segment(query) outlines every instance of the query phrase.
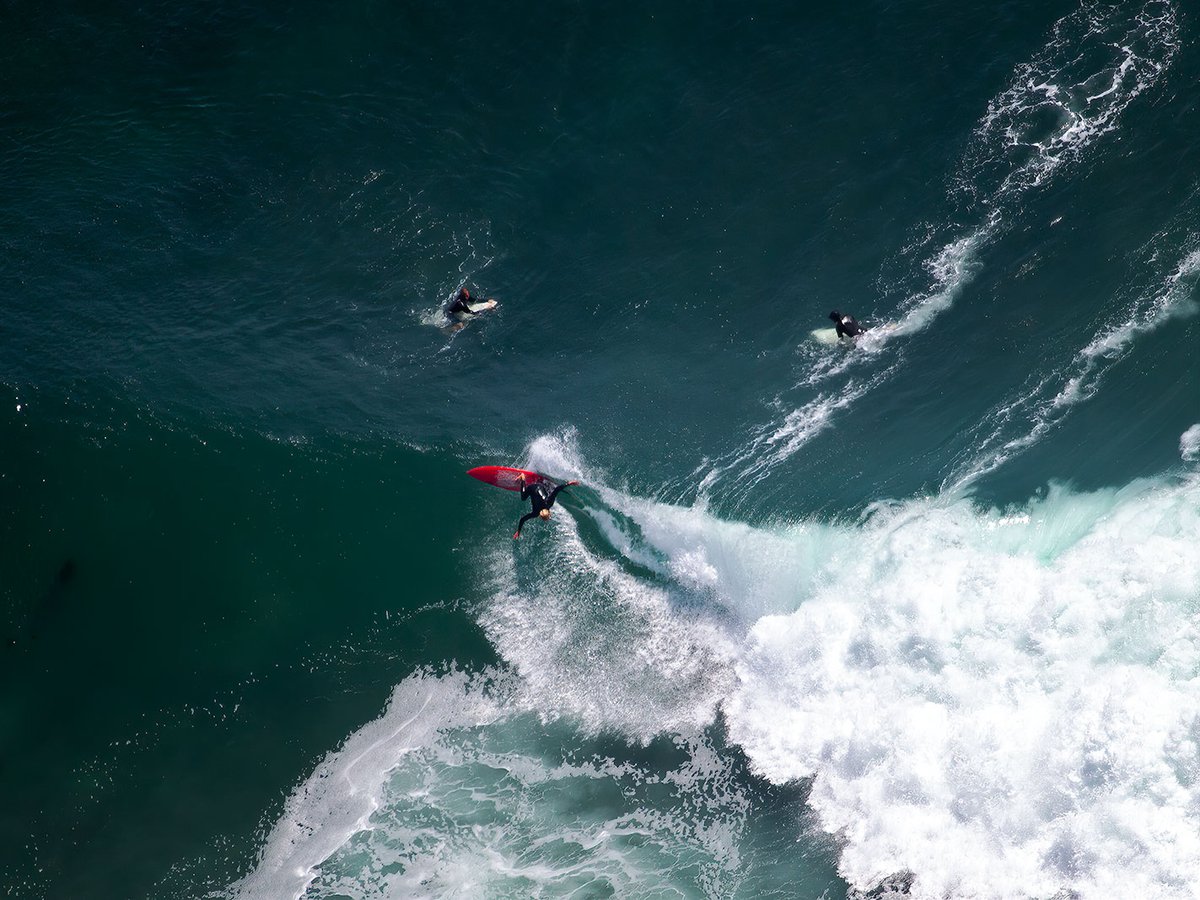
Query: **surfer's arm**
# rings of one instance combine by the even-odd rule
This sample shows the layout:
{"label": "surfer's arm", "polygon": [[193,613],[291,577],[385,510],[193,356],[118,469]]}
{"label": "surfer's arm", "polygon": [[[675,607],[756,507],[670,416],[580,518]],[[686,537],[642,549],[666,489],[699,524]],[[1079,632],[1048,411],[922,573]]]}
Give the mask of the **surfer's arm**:
{"label": "surfer's arm", "polygon": [[516,531],[513,536],[515,539],[519,538],[522,528],[527,521],[533,518],[537,517],[537,513],[531,511],[520,518]]}

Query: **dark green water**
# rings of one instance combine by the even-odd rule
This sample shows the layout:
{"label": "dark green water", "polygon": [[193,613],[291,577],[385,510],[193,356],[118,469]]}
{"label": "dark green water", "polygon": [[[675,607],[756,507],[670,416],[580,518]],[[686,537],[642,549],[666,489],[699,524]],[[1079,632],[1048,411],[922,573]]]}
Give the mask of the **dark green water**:
{"label": "dark green water", "polygon": [[[1200,196],[1197,22],[1182,4],[859,4],[844,8],[708,5],[509,7],[76,5],[0,12],[8,51],[0,59],[0,627],[0,886],[19,897],[842,897],[900,874],[914,897],[1185,896],[1200,874],[1196,677],[1200,672],[1200,355]],[[514,545],[518,500],[462,474],[477,464],[519,464],[584,483]],[[500,308],[450,336],[439,309],[462,284],[499,299]],[[872,326],[853,350],[812,340],[837,308]]]}

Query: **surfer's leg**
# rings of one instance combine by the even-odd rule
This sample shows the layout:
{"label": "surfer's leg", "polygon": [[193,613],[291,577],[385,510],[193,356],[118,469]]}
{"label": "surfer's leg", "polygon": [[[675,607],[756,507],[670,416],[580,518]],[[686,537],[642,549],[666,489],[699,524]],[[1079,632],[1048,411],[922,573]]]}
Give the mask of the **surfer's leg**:
{"label": "surfer's leg", "polygon": [[578,481],[569,481],[569,482],[556,486],[551,493],[547,502],[547,507],[552,506],[554,503],[558,493],[566,487],[578,484]]}

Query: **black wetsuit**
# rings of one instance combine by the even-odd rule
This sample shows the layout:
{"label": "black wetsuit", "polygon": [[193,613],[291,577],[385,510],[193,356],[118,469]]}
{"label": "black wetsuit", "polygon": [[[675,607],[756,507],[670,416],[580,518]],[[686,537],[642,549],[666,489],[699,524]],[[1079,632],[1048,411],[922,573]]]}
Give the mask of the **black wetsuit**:
{"label": "black wetsuit", "polygon": [[477,315],[469,308],[472,301],[469,297],[464,297],[463,293],[460,291],[452,301],[445,311],[447,315],[453,317],[457,315],[463,315],[470,316]]}
{"label": "black wetsuit", "polygon": [[863,334],[866,330],[857,321],[853,316],[847,315],[843,315],[835,311],[830,314],[829,318],[835,321],[836,330],[838,338],[845,337],[854,337]]}
{"label": "black wetsuit", "polygon": [[544,481],[539,481],[523,485],[521,491],[521,500],[531,500],[532,511],[520,518],[515,535],[519,535],[525,522],[538,516],[541,510],[550,508],[554,503],[558,492],[568,485],[562,484],[551,489],[548,483]]}

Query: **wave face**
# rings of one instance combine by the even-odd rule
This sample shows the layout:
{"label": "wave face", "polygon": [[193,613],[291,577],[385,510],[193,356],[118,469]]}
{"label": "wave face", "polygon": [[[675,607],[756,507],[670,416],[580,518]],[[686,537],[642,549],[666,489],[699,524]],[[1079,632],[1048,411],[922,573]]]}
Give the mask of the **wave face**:
{"label": "wave face", "polygon": [[[488,636],[517,677],[414,676],[399,687],[386,716],[355,735],[296,791],[259,870],[281,870],[275,847],[313,849],[290,835],[318,821],[355,822],[334,854],[318,850],[298,868],[314,886],[304,896],[387,892],[557,895],[590,886],[622,895],[650,896],[683,869],[685,894],[728,896],[762,882],[743,857],[754,795],[726,753],[716,753],[714,740],[744,752],[749,771],[773,784],[811,783],[809,829],[828,833],[839,871],[852,887],[865,890],[908,872],[911,897],[1177,896],[1200,865],[1200,483],[1193,474],[1083,494],[1054,486],[1043,497],[1006,509],[980,509],[966,500],[928,499],[874,506],[862,522],[756,529],[604,488],[566,439],[547,436],[531,446],[529,464],[584,479],[598,492],[603,511],[566,517],[531,555],[498,552],[490,564],[496,583],[482,616]],[[582,759],[546,759],[561,723],[588,734],[617,734],[638,745],[668,734],[682,759],[667,775],[585,752]],[[314,787],[356,797],[352,809],[309,809]],[[612,795],[615,806],[583,801],[592,791]],[[367,759],[374,773],[360,781],[352,772]],[[236,896],[270,896],[271,890],[242,888]]]}

